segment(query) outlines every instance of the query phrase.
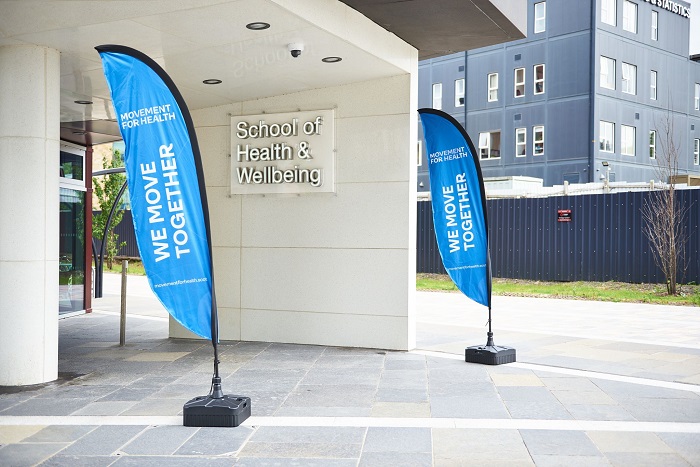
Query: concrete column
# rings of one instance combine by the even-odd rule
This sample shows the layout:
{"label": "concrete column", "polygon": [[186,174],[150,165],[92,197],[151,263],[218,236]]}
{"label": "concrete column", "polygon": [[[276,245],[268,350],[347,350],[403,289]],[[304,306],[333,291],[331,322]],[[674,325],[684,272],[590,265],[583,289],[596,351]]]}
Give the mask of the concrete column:
{"label": "concrete column", "polygon": [[29,385],[55,380],[58,375],[58,284],[59,198],[60,56],[57,50],[34,46],[0,46],[0,385]]}

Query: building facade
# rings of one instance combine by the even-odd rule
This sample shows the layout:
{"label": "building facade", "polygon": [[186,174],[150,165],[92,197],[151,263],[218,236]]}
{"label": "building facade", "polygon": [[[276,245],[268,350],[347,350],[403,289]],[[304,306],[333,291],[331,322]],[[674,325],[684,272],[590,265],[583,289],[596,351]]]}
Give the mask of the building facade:
{"label": "building facade", "polygon": [[[221,339],[401,349],[415,346],[415,293],[416,169],[412,157],[417,139],[417,74],[419,60],[524,37],[525,3],[496,0],[441,0],[439,9],[433,0],[405,2],[367,2],[359,0],[199,0],[135,2],[126,10],[121,3],[102,0],[57,5],[50,1],[2,2],[0,18],[0,307],[0,386],[19,386],[53,381],[59,374],[59,315],[90,310],[91,250],[92,146],[122,139],[96,45],[117,43],[139,50],[163,66],[189,107],[201,154],[211,222],[211,241]],[[241,192],[242,179],[234,166],[242,144],[264,149],[264,139],[235,143],[238,128],[275,123],[278,129],[292,121],[303,125],[297,134],[322,139],[300,141],[293,162],[314,171],[323,159],[323,183],[292,180],[300,189],[277,193],[274,184],[251,176],[254,184],[266,184],[266,192]],[[171,337],[193,337],[173,320],[170,324]],[[435,38],[432,25],[448,25],[450,31]],[[262,165],[241,168],[262,175]],[[272,144],[291,143],[280,135]],[[296,174],[293,164],[284,173]]]}
{"label": "building facade", "polygon": [[[690,5],[682,1],[654,0],[528,0],[528,33],[525,39],[422,61],[419,65],[419,107],[441,108],[464,125],[478,152],[484,177],[525,176],[542,178],[545,186],[606,180],[633,182],[659,180],[656,168],[668,145],[674,144],[678,154],[678,169],[681,174],[700,174],[700,64],[697,56],[689,58]],[[422,145],[422,130],[419,126],[418,191],[425,191],[429,188],[428,169]]]}

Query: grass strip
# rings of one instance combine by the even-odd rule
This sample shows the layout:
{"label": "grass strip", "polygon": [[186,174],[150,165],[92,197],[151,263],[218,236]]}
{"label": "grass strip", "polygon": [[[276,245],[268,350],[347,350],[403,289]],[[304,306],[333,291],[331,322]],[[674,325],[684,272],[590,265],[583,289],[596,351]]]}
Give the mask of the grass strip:
{"label": "grass strip", "polygon": [[[600,301],[644,303],[672,305],[700,306],[700,286],[690,284],[680,287],[681,294],[674,296],[667,295],[665,284],[633,284],[618,282],[554,282],[493,278],[492,294],[494,295],[591,300]],[[417,274],[417,290],[452,292],[458,292],[457,287],[447,275],[433,274]]]}

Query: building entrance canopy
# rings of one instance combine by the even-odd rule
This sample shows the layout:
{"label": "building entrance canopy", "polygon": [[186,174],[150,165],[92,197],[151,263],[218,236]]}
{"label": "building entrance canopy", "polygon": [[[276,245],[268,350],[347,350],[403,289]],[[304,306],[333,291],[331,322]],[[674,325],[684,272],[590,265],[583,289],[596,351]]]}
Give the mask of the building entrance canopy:
{"label": "building entrance canopy", "polygon": [[[121,139],[96,45],[117,44],[137,49],[157,62],[175,82],[191,112],[202,156],[209,205],[221,339],[403,349],[415,346],[415,166],[418,59],[523,37],[513,18],[525,18],[521,0],[415,0],[411,1],[257,0],[47,1],[2,2],[0,18],[0,168],[0,199],[23,198],[23,204],[5,203],[0,211],[2,219],[12,219],[0,228],[0,322],[12,322],[12,326],[0,326],[0,385],[23,385],[50,381],[57,378],[59,277],[59,244],[59,156],[61,140],[85,146],[87,162],[92,145]],[[334,174],[332,190],[290,196],[233,194],[231,188],[232,121],[234,117],[294,113],[289,121],[309,122],[334,134],[326,140],[305,139],[297,144],[330,154],[328,164],[305,166],[307,153],[296,150],[292,167],[268,167],[270,161],[249,152],[251,165],[245,167],[252,181],[299,175],[317,169]],[[134,123],[145,109],[126,109],[119,120]],[[170,336],[192,338],[175,322],[170,322]],[[91,167],[85,163],[86,201],[90,200]],[[322,178],[311,177],[311,187],[319,188]],[[90,211],[86,206],[85,231],[89,232]],[[91,270],[87,253],[85,275]]]}
{"label": "building entrance canopy", "polygon": [[[94,49],[96,45],[108,43],[127,45],[143,52],[158,62],[176,83],[191,110],[319,88],[359,82],[397,74],[411,64],[403,57],[396,56],[391,47],[377,47],[378,42],[386,42],[382,27],[398,36],[408,48],[417,47],[421,59],[517,39],[523,37],[526,2],[501,0],[417,0],[409,2],[352,0],[342,2],[310,0],[188,0],[176,2],[157,0],[145,2],[119,1],[90,1],[61,3],[32,1],[4,2],[0,19],[0,45],[32,44],[57,49],[61,55],[61,139],[78,144],[93,145],[120,139],[98,55]],[[292,57],[287,44],[303,44],[303,50],[298,58]],[[323,62],[326,57],[341,57],[341,61],[334,63]],[[205,85],[204,80],[222,80],[218,85]],[[361,21],[364,15],[371,21]]]}

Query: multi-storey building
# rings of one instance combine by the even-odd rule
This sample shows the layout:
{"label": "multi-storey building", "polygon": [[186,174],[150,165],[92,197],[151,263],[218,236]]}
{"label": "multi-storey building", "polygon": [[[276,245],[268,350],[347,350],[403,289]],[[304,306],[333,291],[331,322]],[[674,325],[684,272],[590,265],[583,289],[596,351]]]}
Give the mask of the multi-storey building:
{"label": "multi-storey building", "polygon": [[[700,174],[700,56],[689,57],[690,5],[682,0],[528,0],[528,33],[525,39],[423,61],[419,65],[419,107],[441,108],[464,125],[478,152],[484,177],[529,176],[543,179],[545,185],[599,181],[657,181],[657,158],[672,140],[679,155],[679,173]],[[425,154],[420,150],[418,175],[419,191],[426,190],[429,184]]]}

